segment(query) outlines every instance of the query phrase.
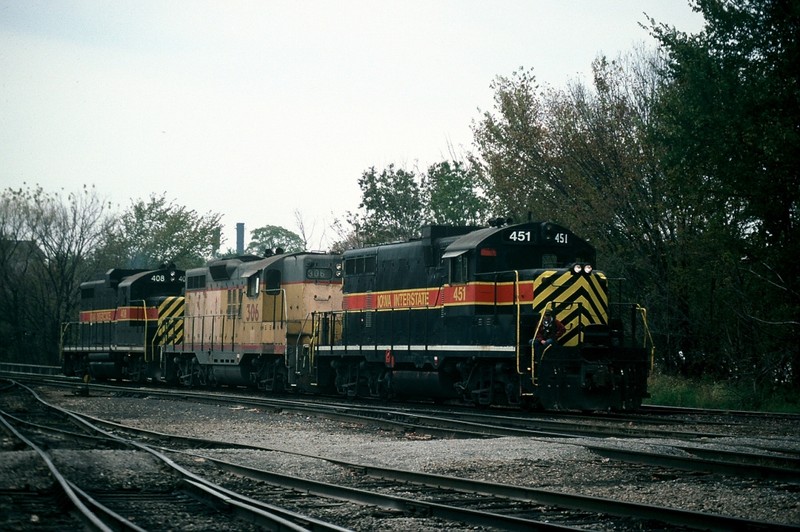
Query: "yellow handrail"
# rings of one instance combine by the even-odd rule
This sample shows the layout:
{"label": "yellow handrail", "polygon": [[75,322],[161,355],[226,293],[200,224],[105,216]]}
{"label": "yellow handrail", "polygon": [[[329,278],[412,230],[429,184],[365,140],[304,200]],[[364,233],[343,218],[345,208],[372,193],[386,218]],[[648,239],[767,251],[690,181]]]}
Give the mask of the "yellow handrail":
{"label": "yellow handrail", "polygon": [[144,332],[143,330],[144,338],[143,344],[144,352],[144,358],[145,362],[149,362],[148,358],[147,349],[147,341],[148,323],[148,319],[146,302],[143,298],[142,303],[144,318]]}
{"label": "yellow handrail", "polygon": [[[515,340],[516,348],[517,371],[520,375],[520,370],[521,348],[520,349],[521,334],[520,330],[521,326],[521,306],[519,290],[519,270],[514,270],[515,278],[515,288],[516,310],[516,342]],[[497,289],[497,285],[495,281],[495,294]]]}

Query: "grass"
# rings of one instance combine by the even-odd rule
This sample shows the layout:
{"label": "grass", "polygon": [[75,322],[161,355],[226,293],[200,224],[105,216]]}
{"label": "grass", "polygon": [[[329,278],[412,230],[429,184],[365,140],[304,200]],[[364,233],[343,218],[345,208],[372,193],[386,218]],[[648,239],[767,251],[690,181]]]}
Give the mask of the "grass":
{"label": "grass", "polygon": [[800,413],[800,391],[787,387],[774,386],[767,389],[760,389],[751,384],[729,381],[712,381],[659,374],[649,376],[648,389],[651,397],[644,402],[647,404],[702,408]]}

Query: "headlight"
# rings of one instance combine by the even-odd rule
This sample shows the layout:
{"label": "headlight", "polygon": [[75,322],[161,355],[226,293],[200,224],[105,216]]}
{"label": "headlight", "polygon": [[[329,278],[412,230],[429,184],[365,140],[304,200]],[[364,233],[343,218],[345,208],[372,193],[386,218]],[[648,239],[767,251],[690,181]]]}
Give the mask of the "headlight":
{"label": "headlight", "polygon": [[591,273],[593,270],[593,268],[591,264],[585,264],[583,268],[583,272],[586,274],[591,274]]}
{"label": "headlight", "polygon": [[582,268],[580,264],[574,264],[572,269],[575,274],[580,274],[582,270]]}

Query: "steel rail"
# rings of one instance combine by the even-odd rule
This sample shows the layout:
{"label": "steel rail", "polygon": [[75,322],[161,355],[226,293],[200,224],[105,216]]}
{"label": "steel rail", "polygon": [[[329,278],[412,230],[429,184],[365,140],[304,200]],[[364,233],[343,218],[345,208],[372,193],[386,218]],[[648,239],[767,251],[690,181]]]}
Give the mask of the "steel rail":
{"label": "steel rail", "polygon": [[779,419],[800,420],[800,414],[787,412],[778,412],[756,411],[729,409],[713,409],[690,407],[685,407],[664,405],[644,404],[638,409],[642,412],[648,412],[657,413],[661,415],[665,414],[694,415],[730,415],[742,417],[769,417]]}
{"label": "steel rail", "polygon": [[[80,518],[88,529],[97,531],[108,532],[115,530],[128,530],[144,532],[141,528],[115,513],[81,490],[77,489],[59,470],[55,465],[50,455],[26,437],[7,421],[5,412],[0,411],[0,421],[7,431],[12,434],[38,455],[46,465],[61,491],[79,513]],[[97,514],[103,514],[103,519]]]}
{"label": "steel rail", "polygon": [[[761,456],[766,461],[781,465],[771,465],[760,463],[755,463],[755,457],[760,456],[750,453],[740,453],[729,451],[698,450],[693,448],[677,447],[688,452],[702,452],[706,454],[716,453],[720,455],[726,454],[730,457],[736,457],[730,461],[700,458],[693,456],[682,456],[637,450],[615,448],[608,446],[585,445],[586,448],[603,457],[623,461],[693,471],[699,471],[725,475],[800,483],[800,472],[797,468],[798,461],[793,458],[785,458],[770,456]],[[745,462],[750,459],[750,463]]]}
{"label": "steel rail", "polygon": [[[366,421],[386,427],[447,437],[488,437],[511,436],[534,438],[566,438],[564,443],[588,449],[599,455],[617,460],[678,469],[750,478],[769,479],[800,483],[800,462],[794,456],[760,455],[749,452],[707,450],[697,447],[669,445],[690,454],[679,455],[646,451],[621,449],[617,446],[602,444],[602,437],[595,442],[589,436],[580,441],[575,440],[576,435],[535,431],[483,424],[453,420],[432,416],[425,416],[389,410],[385,411],[401,419],[374,418],[356,413],[343,412],[341,407],[324,408],[303,406],[295,411],[317,415],[322,414],[331,419]],[[240,396],[229,397],[213,395],[215,401],[256,404],[265,404],[261,398],[250,399]],[[295,409],[297,405],[286,405],[290,401],[280,400],[281,408]],[[432,423],[440,423],[442,427],[433,427],[420,423],[420,418]],[[702,458],[702,454],[708,455],[725,456],[725,460]],[[274,401],[267,399],[267,403],[274,406]],[[104,421],[94,418],[98,422]],[[353,412],[360,411],[354,408]]]}
{"label": "steel rail", "polygon": [[[800,530],[798,526],[751,520],[715,514],[710,514],[665,507],[570,494],[540,489],[487,482],[433,474],[391,469],[349,462],[317,455],[253,445],[229,443],[229,447],[284,453],[309,458],[319,459],[375,477],[470,492],[501,496],[529,502],[557,505],[575,510],[585,510],[619,516],[659,520],[673,525],[699,527],[711,530],[727,531],[735,529],[762,530]],[[117,423],[97,420],[124,430],[130,430],[194,444],[219,446],[222,442],[200,438],[179,436],[125,426]],[[199,455],[212,461],[217,459]],[[279,475],[267,471],[266,475]]]}
{"label": "steel rail", "polygon": [[330,483],[317,481],[249,467],[197,453],[171,450],[174,452],[202,458],[229,472],[268,483],[275,486],[284,487],[324,497],[338,499],[365,505],[373,505],[389,510],[400,511],[412,514],[464,522],[472,525],[497,527],[507,530],[545,530],[562,531],[583,529],[478,510],[384,494]]}
{"label": "steel rail", "polygon": [[[496,420],[499,416],[484,416],[474,413],[456,413],[460,420],[419,413],[404,412],[396,408],[368,407],[323,403],[303,400],[214,393],[186,390],[159,390],[151,388],[144,389],[128,386],[95,384],[90,387],[102,390],[111,390],[117,393],[141,394],[172,399],[178,397],[191,398],[205,402],[242,403],[279,410],[318,415],[323,414],[332,419],[369,421],[391,429],[411,430],[441,437],[493,437],[508,436],[562,438],[589,437],[682,437],[690,439],[725,436],[720,434],[669,430],[635,429],[624,427],[587,426],[564,421],[538,420],[519,418],[506,418],[511,422],[515,422],[535,428],[509,427],[497,423],[491,424],[486,422],[492,418]],[[81,383],[80,388],[84,389],[85,385]]]}
{"label": "steel rail", "polygon": [[[534,438],[561,438],[570,440],[579,435],[567,429],[560,432],[540,431],[489,424],[488,420],[478,421],[462,421],[401,411],[394,409],[353,407],[340,405],[308,404],[302,401],[294,400],[215,394],[192,391],[180,391],[181,396],[206,401],[254,405],[315,415],[323,415],[331,419],[368,422],[390,429],[422,433],[445,438],[466,437],[488,437],[511,436]],[[747,452],[705,450],[694,446],[692,450],[680,445],[671,445],[675,449],[685,450],[689,455],[680,455],[643,451],[631,451],[598,442],[569,441],[569,443],[589,449],[598,454],[612,459],[691,471],[714,473],[750,478],[771,479],[800,482],[799,462],[795,457],[771,455],[759,455]],[[125,393],[145,393],[151,396],[161,396],[173,399],[177,396],[174,391],[147,390],[140,391],[126,387]],[[710,454],[725,456],[725,460],[701,458]],[[679,437],[683,434],[666,431],[661,436]],[[692,439],[703,433],[688,433]],[[111,386],[106,388],[119,392],[119,387]],[[584,434],[587,439],[593,436]],[[604,432],[603,437],[610,435]],[[780,450],[768,449],[775,452]]]}
{"label": "steel rail", "polygon": [[369,476],[406,482],[420,483],[434,487],[445,487],[465,491],[490,495],[501,495],[515,499],[621,516],[656,520],[675,525],[722,531],[738,530],[771,531],[795,531],[800,530],[799,526],[745,519],[728,516],[696,512],[666,507],[619,501],[610,499],[569,494],[533,488],[494,483],[427,473],[423,473],[352,464],[343,461],[329,460],[334,463],[353,468]]}
{"label": "steel rail", "polygon": [[[25,389],[38,401],[49,408],[64,414],[93,431],[103,435],[110,440],[135,448],[153,455],[182,476],[187,486],[194,488],[194,493],[203,496],[218,506],[222,506],[233,511],[237,516],[271,530],[298,532],[309,530],[336,532],[349,532],[347,529],[319,520],[265,504],[219,486],[187,470],[153,447],[115,435],[94,425],[81,415],[46,402],[34,391],[26,386],[18,385]],[[312,529],[296,524],[298,522],[312,525]],[[92,505],[102,506],[98,501]],[[115,514],[107,510],[111,516]]]}

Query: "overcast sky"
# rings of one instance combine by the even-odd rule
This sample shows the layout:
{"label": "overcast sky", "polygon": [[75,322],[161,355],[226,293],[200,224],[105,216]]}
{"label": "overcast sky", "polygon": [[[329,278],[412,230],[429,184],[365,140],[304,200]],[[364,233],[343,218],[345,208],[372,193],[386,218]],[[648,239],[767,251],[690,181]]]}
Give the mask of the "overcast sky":
{"label": "overcast sky", "polygon": [[160,194],[200,213],[223,213],[225,247],[235,248],[235,223],[244,222],[248,231],[266,225],[279,225],[298,232],[294,213],[299,210],[316,249],[334,237],[327,225],[357,208],[361,195],[356,181],[371,165],[380,171],[390,164],[414,171],[471,151],[471,123],[492,107],[491,80],[522,67],[533,69],[540,84],[563,88],[569,80],[587,79],[591,61],[601,53],[614,58],[640,44],[656,45],[641,25],[647,16],[689,32],[701,30],[703,20],[682,0],[497,0],[251,1],[229,0],[0,0],[0,188],[41,185],[46,191],[75,191],[92,184],[122,211],[134,200]]}

